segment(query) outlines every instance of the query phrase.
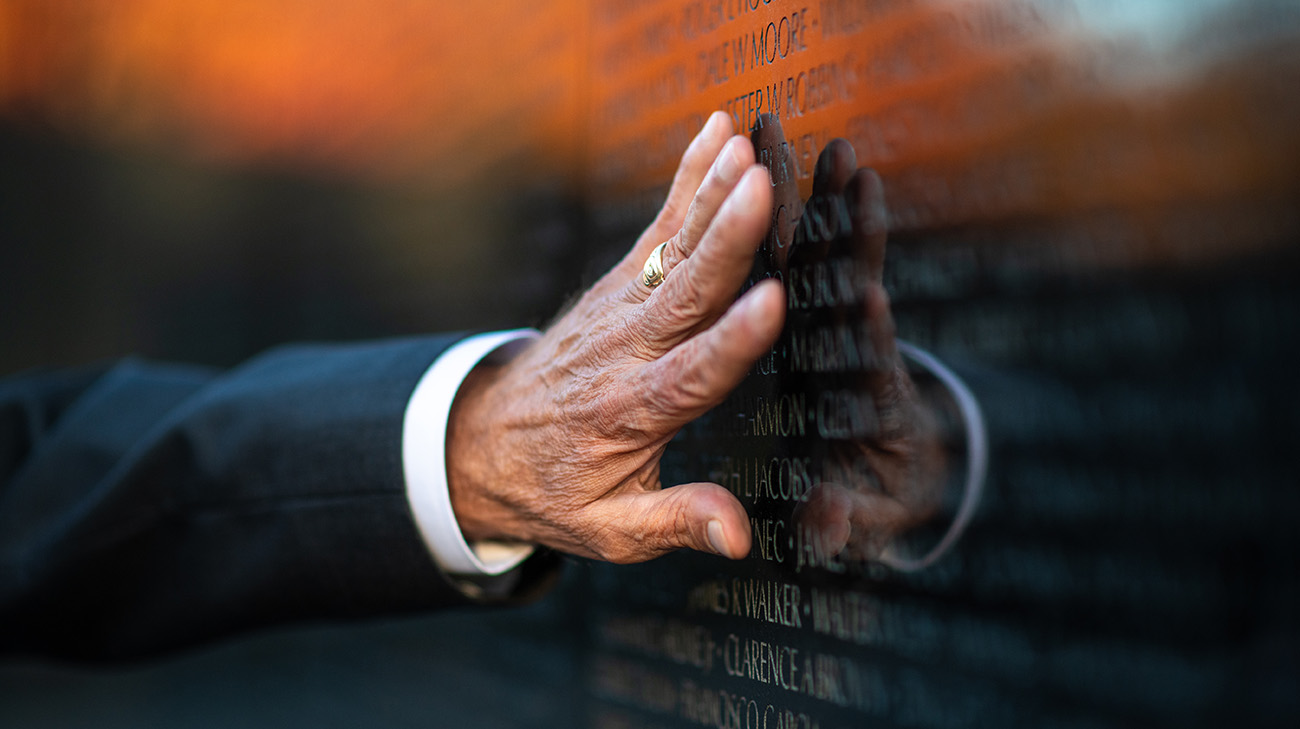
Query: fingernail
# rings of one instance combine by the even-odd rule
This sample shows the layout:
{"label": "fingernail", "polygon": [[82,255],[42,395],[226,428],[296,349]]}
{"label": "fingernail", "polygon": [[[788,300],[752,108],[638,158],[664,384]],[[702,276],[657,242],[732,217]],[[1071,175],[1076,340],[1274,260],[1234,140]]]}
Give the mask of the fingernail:
{"label": "fingernail", "polygon": [[718,554],[724,556],[730,556],[726,549],[726,543],[722,523],[717,520],[711,520],[707,526],[707,533],[709,541],[714,551]]}
{"label": "fingernail", "polygon": [[748,293],[738,300],[734,305],[736,307],[736,314],[741,317],[748,318],[756,316],[759,305],[758,296]]}
{"label": "fingernail", "polygon": [[727,113],[720,111],[716,111],[711,114],[709,119],[706,123],[705,128],[711,130],[715,127],[726,123],[727,119]]}
{"label": "fingernail", "polygon": [[724,121],[723,112],[716,112],[711,115],[692,142],[710,135],[718,125]]}
{"label": "fingernail", "polygon": [[741,165],[737,150],[738,141],[734,137],[723,148],[716,163],[716,173],[720,179],[726,182],[733,181],[740,175]]}

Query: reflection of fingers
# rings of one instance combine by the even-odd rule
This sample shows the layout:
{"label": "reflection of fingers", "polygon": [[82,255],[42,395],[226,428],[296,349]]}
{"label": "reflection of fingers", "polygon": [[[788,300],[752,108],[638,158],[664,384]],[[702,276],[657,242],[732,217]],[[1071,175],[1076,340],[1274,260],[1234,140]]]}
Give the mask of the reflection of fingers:
{"label": "reflection of fingers", "polygon": [[[866,317],[873,358],[866,368],[866,386],[875,401],[878,412],[887,412],[897,407],[904,393],[899,377],[899,358],[895,336],[895,325],[891,313],[888,295],[883,286],[877,283],[870,283],[866,289]],[[886,426],[881,423],[882,433]]]}
{"label": "reflection of fingers", "polygon": [[902,504],[889,496],[877,493],[853,492],[853,505],[849,513],[849,521],[852,527],[850,539],[846,551],[858,559],[877,559],[891,540],[917,520],[910,510]]}
{"label": "reflection of fingers", "polygon": [[891,535],[914,521],[912,514],[901,502],[888,495],[871,491],[855,490],[851,492],[851,506],[848,516],[856,537],[861,538],[876,533],[883,533]]}
{"label": "reflection of fingers", "polygon": [[814,171],[812,193],[792,236],[794,243],[790,258],[792,265],[801,265],[835,256],[859,257],[861,244],[856,237],[857,230],[847,209],[853,198],[846,198],[846,187],[853,178],[856,167],[856,156],[851,144],[842,139],[834,139],[820,153]]}
{"label": "reflection of fingers", "polygon": [[779,119],[773,114],[761,114],[751,134],[751,141],[761,164],[769,169],[773,194],[771,227],[774,235],[769,237],[770,262],[776,270],[782,271],[786,269],[793,242],[795,228],[803,207],[798,188],[798,182],[791,156],[791,148],[786,139]]}
{"label": "reflection of fingers", "polygon": [[804,533],[806,539],[816,539],[823,554],[831,555],[837,554],[846,547],[851,536],[850,512],[852,508],[852,496],[846,489],[834,484],[819,484],[810,490],[807,500],[797,506],[794,513],[795,522]]}
{"label": "reflection of fingers", "polygon": [[795,517],[799,528],[804,530],[805,540],[814,542],[829,555],[842,554],[860,559],[876,557],[892,537],[917,521],[917,516],[901,503],[887,495],[865,489],[827,483],[818,485],[809,494],[808,500],[797,509]]}
{"label": "reflection of fingers", "polygon": [[837,195],[843,192],[857,168],[856,157],[853,147],[849,142],[840,137],[829,142],[819,155],[814,171],[812,195]]}
{"label": "reflection of fingers", "polygon": [[733,494],[715,484],[693,483],[656,491],[621,495],[599,505],[593,517],[613,526],[608,534],[608,544],[595,545],[597,553],[609,561],[626,563],[643,561],[683,547],[736,559],[744,557],[750,549],[751,537],[746,511]]}
{"label": "reflection of fingers", "polygon": [[873,283],[867,286],[865,293],[866,314],[872,350],[875,355],[874,369],[893,369],[897,362],[898,356],[896,340],[896,327],[892,315],[888,294],[882,285]]}
{"label": "reflection of fingers", "polygon": [[723,399],[743,378],[755,360],[769,349],[780,333],[785,308],[783,291],[776,281],[765,281],[748,292],[710,328],[682,344],[642,370],[642,382],[638,389],[647,398],[643,406],[647,411],[665,414],[672,425],[680,425],[698,416]]}
{"label": "reflection of fingers", "polygon": [[760,163],[769,169],[772,185],[775,189],[777,203],[784,203],[798,199],[798,191],[797,180],[790,157],[790,148],[785,138],[779,118],[771,114],[762,114],[750,134],[750,140]]}
{"label": "reflection of fingers", "polygon": [[888,226],[888,221],[882,181],[876,173],[869,169],[860,169],[849,179],[845,196],[849,204],[854,239],[855,255],[866,261],[870,277],[877,282],[882,281]]}
{"label": "reflection of fingers", "polygon": [[[733,299],[749,271],[760,239],[768,225],[771,195],[767,172],[755,165],[747,171],[723,203],[691,257],[682,262],[646,302],[643,317],[649,338],[665,351],[711,323]],[[643,286],[638,281],[631,281],[631,286]]]}

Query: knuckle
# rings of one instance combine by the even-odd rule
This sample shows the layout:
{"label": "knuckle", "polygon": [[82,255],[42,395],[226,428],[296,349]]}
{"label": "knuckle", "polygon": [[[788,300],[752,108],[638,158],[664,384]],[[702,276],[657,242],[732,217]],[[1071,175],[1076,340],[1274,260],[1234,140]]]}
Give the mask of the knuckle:
{"label": "knuckle", "polygon": [[686,368],[674,382],[673,399],[676,404],[683,408],[694,408],[709,402],[713,396],[713,385],[712,378],[707,371],[707,366]]}
{"label": "knuckle", "polygon": [[669,238],[662,254],[662,264],[666,275],[685,259],[688,248],[688,243],[686,236],[685,227],[681,227],[671,238]]}
{"label": "knuckle", "polygon": [[629,564],[642,562],[675,549],[682,544],[690,544],[690,520],[683,501],[675,495],[662,507],[632,506],[635,512],[618,524],[608,523],[601,531],[592,544],[593,551],[603,560],[617,564]]}
{"label": "knuckle", "polygon": [[693,535],[692,524],[687,507],[682,498],[675,498],[673,505],[672,529],[668,534],[674,538],[674,542],[666,545],[667,549],[681,544],[691,544]]}
{"label": "knuckle", "polygon": [[684,216],[691,199],[690,192],[685,189],[685,181],[680,174],[673,184],[673,186],[654,224],[659,225],[670,221],[679,220]]}
{"label": "knuckle", "polygon": [[631,564],[644,561],[647,557],[642,550],[637,548],[626,538],[612,538],[603,541],[595,546],[594,551],[603,560],[615,564]]}
{"label": "knuckle", "polygon": [[680,409],[692,409],[710,403],[717,398],[718,383],[715,368],[719,356],[712,347],[705,346],[700,337],[686,345],[687,349],[683,350],[676,366],[662,376],[667,392],[667,400]]}
{"label": "knuckle", "polygon": [[699,286],[692,274],[692,268],[684,267],[681,272],[682,283],[676,287],[671,298],[667,304],[666,314],[676,324],[691,324],[703,319],[707,312],[706,303]]}

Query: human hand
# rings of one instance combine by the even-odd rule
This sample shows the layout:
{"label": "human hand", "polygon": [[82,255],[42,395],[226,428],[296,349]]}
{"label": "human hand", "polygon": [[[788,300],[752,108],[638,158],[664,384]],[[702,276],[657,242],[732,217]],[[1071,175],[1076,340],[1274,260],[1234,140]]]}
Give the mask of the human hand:
{"label": "human hand", "polygon": [[[785,310],[783,289],[775,282],[764,282],[736,300],[771,214],[772,194],[767,171],[756,164],[749,139],[732,135],[730,116],[715,112],[684,154],[663,209],[629,253],[533,344],[503,367],[477,367],[463,385],[452,411],[447,440],[449,487],[453,509],[466,539],[531,542],[574,554],[624,563],[643,561],[685,546],[738,559],[749,553],[751,536],[746,511],[733,494],[714,483],[691,483],[661,489],[659,460],[667,444],[681,427],[721,401],[780,334]],[[652,250],[664,241],[665,281],[653,291],[639,280],[643,265]]]}

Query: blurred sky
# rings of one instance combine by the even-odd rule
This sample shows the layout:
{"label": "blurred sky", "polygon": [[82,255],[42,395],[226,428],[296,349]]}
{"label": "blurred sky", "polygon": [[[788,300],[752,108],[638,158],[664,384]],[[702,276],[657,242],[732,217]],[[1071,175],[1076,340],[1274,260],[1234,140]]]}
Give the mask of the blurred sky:
{"label": "blurred sky", "polygon": [[192,0],[3,0],[0,9],[0,114],[44,120],[63,130],[100,140],[172,144],[210,160],[270,160],[381,177],[421,174],[448,185],[464,178],[465,174],[526,151],[552,165],[572,162],[578,112],[577,82],[585,29],[579,0],[542,0],[538,2],[431,3],[414,0],[276,0]]}
{"label": "blurred sky", "polygon": [[1078,268],[1204,263],[1292,240],[1300,225],[1294,191],[1300,184],[1300,5],[1284,0],[826,0],[804,5],[822,24],[803,37],[810,49],[764,69],[710,75],[702,58],[793,9],[780,2],[738,15],[738,4],[553,0],[458,3],[402,0],[0,0],[0,371],[132,354],[227,364],[285,340],[358,338],[434,330],[536,325],[621,250],[659,205],[678,156],[710,110],[743,108],[759,92],[808,71],[804,110],[782,121],[802,161],[800,186],[806,196],[817,149],[835,135],[849,136],[861,163],[881,171],[894,230],[926,234],[968,226],[1043,224],[1055,233],[1030,260]]}
{"label": "blurred sky", "polygon": [[0,294],[0,372],[129,355],[229,364],[284,341],[363,338],[442,330],[541,324],[579,281],[573,203],[579,144],[578,64],[586,30],[575,0],[480,3],[257,0],[0,0]]}

